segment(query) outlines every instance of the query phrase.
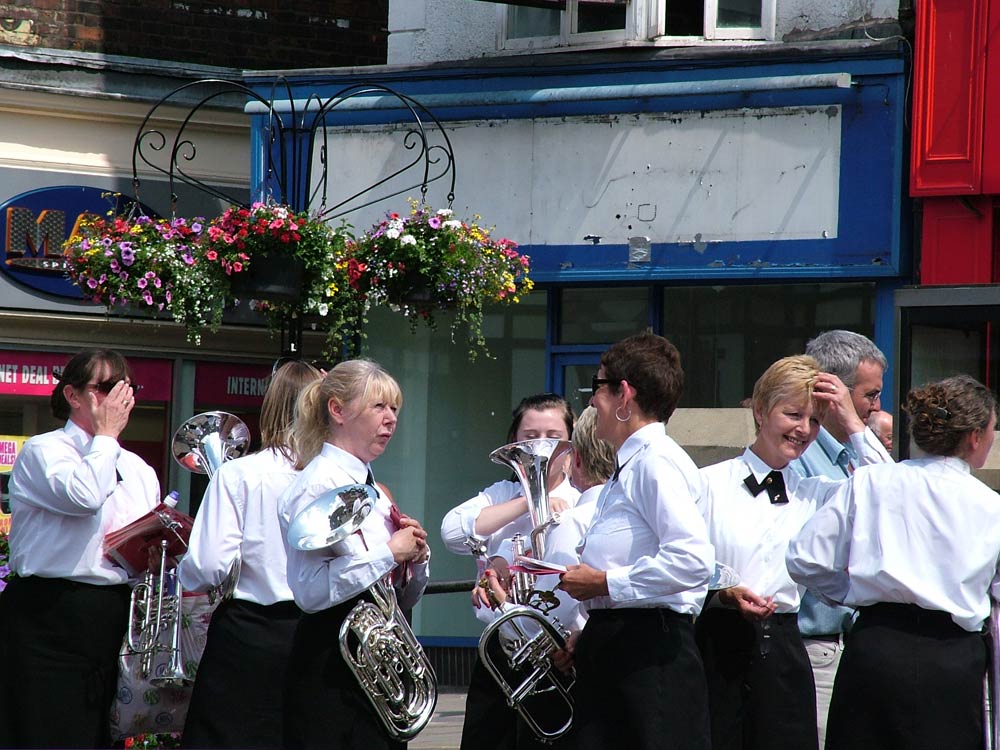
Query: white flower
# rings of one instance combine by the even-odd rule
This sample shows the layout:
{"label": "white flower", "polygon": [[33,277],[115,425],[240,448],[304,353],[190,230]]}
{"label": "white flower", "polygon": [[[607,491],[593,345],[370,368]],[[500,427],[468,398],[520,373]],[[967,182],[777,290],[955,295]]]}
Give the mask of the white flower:
{"label": "white flower", "polygon": [[328,315],[329,310],[329,306],[325,303],[321,303],[318,307],[318,313],[320,316],[324,316]]}
{"label": "white flower", "polygon": [[449,220],[442,223],[442,226],[451,229],[456,229],[461,228],[462,224],[461,221],[455,220]]}
{"label": "white flower", "polygon": [[390,239],[397,239],[400,235],[400,230],[396,228],[390,226],[390,227],[386,229],[385,236]]}
{"label": "white flower", "polygon": [[405,245],[416,245],[417,243],[416,238],[412,235],[408,234],[403,236],[400,240],[400,244]]}
{"label": "white flower", "polygon": [[451,216],[454,212],[450,209],[445,208],[437,210],[437,215],[444,217]]}

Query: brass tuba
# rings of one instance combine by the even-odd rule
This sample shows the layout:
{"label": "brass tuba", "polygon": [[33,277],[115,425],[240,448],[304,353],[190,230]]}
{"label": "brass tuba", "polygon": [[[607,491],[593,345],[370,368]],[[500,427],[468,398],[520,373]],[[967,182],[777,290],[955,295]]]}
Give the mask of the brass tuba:
{"label": "brass tuba", "polygon": [[[553,654],[565,647],[569,635],[558,619],[546,614],[559,603],[552,592],[536,591],[533,576],[518,570],[515,564],[515,572],[510,577],[508,602],[499,606],[500,616],[484,630],[479,643],[480,659],[504,694],[509,705],[517,711],[540,740],[550,742],[565,734],[572,726],[574,705],[570,690],[575,678],[559,671],[554,665]],[[559,521],[549,506],[547,482],[550,464],[572,448],[568,441],[549,438],[542,438],[510,444],[497,449],[490,456],[494,462],[511,468],[519,480],[528,505],[532,528],[530,533],[531,547],[535,559],[544,560],[546,532]],[[511,542],[514,563],[524,552],[524,538],[517,534]],[[501,569],[500,578],[506,577]]]}
{"label": "brass tuba", "polygon": [[[171,535],[149,551],[159,557],[154,570],[147,569],[142,580],[132,590],[127,631],[121,658],[121,668],[149,681],[155,687],[188,687],[194,682],[184,662],[181,645],[183,591],[175,567],[168,565],[169,558],[181,555],[187,548],[188,529],[183,529],[169,510],[152,512]],[[250,433],[245,423],[236,416],[223,412],[206,412],[192,417],[183,423],[175,433],[172,443],[173,456],[181,466],[197,473],[212,475],[225,461],[244,455],[250,445]],[[239,575],[239,559],[237,559],[219,590],[231,595]]]}
{"label": "brass tuba", "polygon": [[[340,652],[392,739],[403,742],[413,738],[424,728],[432,716],[437,700],[437,683],[433,668],[398,606],[392,583],[380,578],[367,591],[373,601],[360,601],[344,619],[339,632]],[[362,523],[374,507],[378,495],[370,485],[355,484],[335,488],[324,493],[292,519],[287,534],[289,546],[301,550],[326,549],[334,555],[345,554],[348,550],[345,540],[360,529]]]}

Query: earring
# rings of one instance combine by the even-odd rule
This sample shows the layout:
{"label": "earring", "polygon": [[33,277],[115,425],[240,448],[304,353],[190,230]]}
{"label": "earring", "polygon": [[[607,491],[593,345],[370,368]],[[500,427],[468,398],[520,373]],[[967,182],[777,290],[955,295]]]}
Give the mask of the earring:
{"label": "earring", "polygon": [[622,406],[618,406],[615,411],[615,416],[618,421],[623,423],[627,422],[631,419],[632,413],[630,407],[627,414],[624,418],[618,414]]}

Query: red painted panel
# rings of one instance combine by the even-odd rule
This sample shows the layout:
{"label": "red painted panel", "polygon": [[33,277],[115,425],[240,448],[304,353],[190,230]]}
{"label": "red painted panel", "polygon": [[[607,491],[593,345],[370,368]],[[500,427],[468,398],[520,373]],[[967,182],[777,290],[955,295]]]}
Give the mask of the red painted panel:
{"label": "red painted panel", "polygon": [[982,145],[986,44],[986,0],[930,0],[917,4],[917,19],[914,84],[912,159],[910,191],[915,196],[981,193]]}
{"label": "red painted panel", "polygon": [[[50,396],[63,368],[75,353],[58,353],[15,351],[0,351],[0,395]],[[154,401],[169,401],[171,397],[172,379],[172,363],[168,360],[147,359],[127,357],[135,382],[143,385],[137,399],[140,403]]]}
{"label": "red painted panel", "polygon": [[983,194],[1000,195],[1000,122],[1000,0],[989,0],[986,47],[987,51],[985,83],[985,125],[983,137],[983,163],[982,172]]}
{"label": "red painted panel", "polygon": [[994,219],[993,200],[989,197],[976,196],[964,199],[944,197],[926,199],[923,203],[920,280],[922,285],[977,284],[991,283],[993,279],[993,235]]}

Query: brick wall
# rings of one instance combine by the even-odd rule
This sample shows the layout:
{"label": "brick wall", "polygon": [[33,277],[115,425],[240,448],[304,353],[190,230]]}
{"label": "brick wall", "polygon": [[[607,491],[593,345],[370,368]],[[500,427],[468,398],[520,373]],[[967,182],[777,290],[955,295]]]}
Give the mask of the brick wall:
{"label": "brick wall", "polygon": [[388,0],[244,0],[240,1],[178,0],[36,0],[28,6],[0,0],[0,43],[166,60],[216,66],[255,69],[286,69],[381,64],[386,62]]}

